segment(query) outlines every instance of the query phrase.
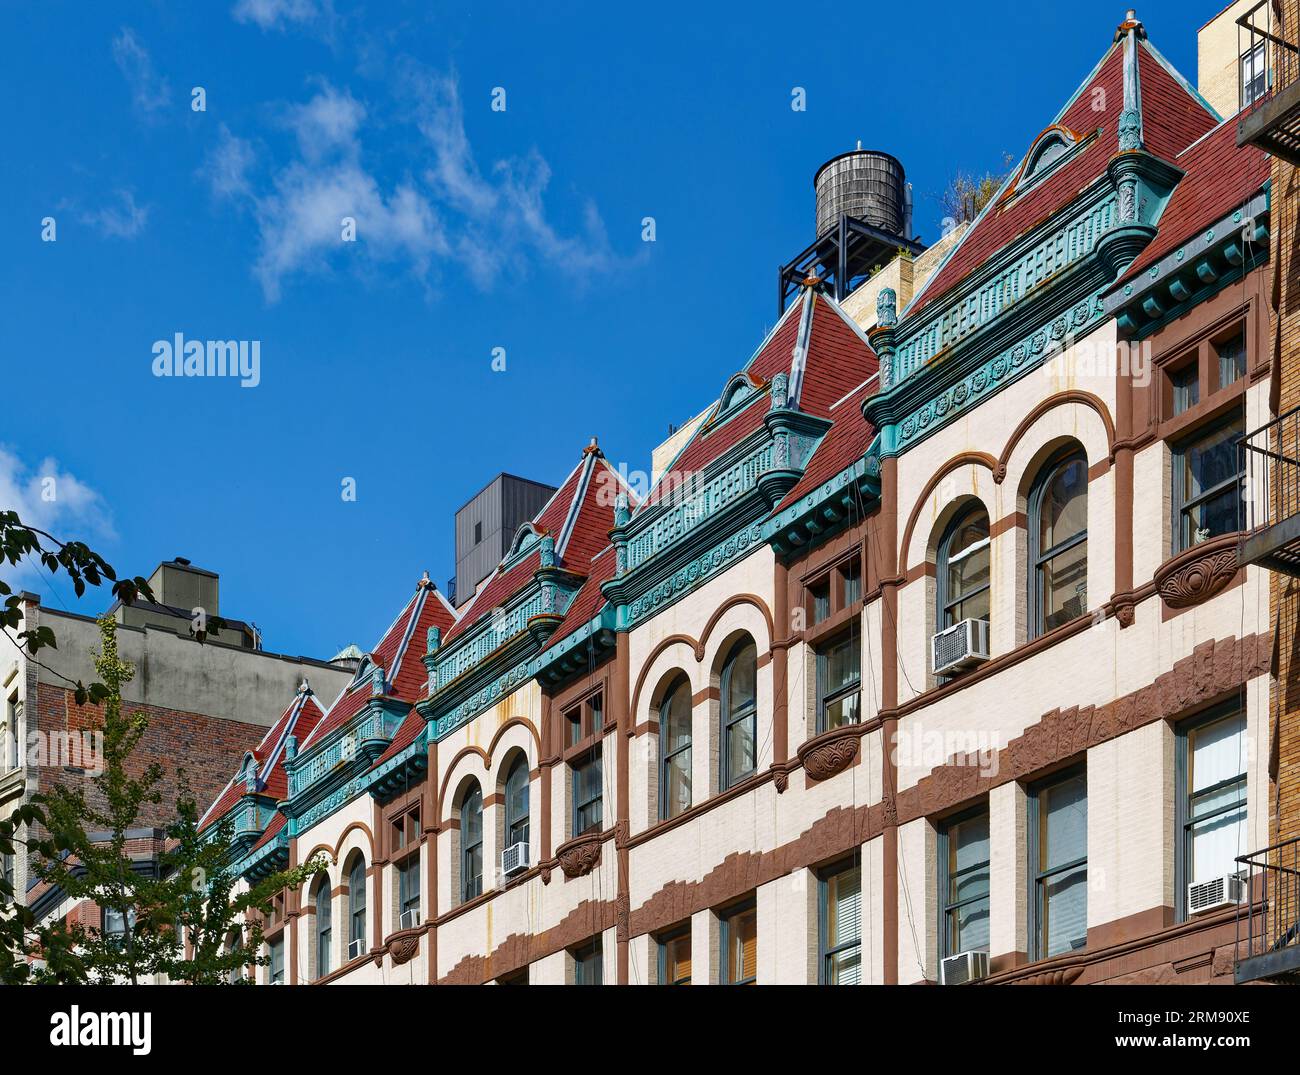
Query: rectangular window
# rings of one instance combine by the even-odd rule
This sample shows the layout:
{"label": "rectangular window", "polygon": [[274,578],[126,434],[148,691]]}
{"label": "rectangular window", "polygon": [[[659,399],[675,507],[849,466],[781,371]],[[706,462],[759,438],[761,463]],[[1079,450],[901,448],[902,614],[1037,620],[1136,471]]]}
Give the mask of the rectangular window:
{"label": "rectangular window", "polygon": [[1261,42],[1241,55],[1239,63],[1241,82],[1241,90],[1240,99],[1242,108],[1248,107],[1263,97],[1267,91],[1268,82],[1266,42]]}
{"label": "rectangular window", "polygon": [[820,921],[819,925],[820,961],[820,983],[826,985],[856,985],[861,983],[861,867],[855,863],[843,866],[820,879]]}
{"label": "rectangular window", "polygon": [[860,645],[855,632],[831,644],[817,654],[817,729],[819,733],[850,724],[856,724],[859,718],[860,682]]}
{"label": "rectangular window", "polygon": [[1170,372],[1169,377],[1172,393],[1172,412],[1174,416],[1180,415],[1197,404],[1200,398],[1199,377],[1199,365],[1197,361],[1192,361],[1180,369]]}
{"label": "rectangular window", "polygon": [[482,524],[480,520],[474,524],[474,542],[476,545],[482,542]]}
{"label": "rectangular window", "polygon": [[284,968],[284,939],[282,935],[269,943],[269,955],[268,976],[271,984],[283,984],[285,979]]}
{"label": "rectangular window", "polygon": [[128,928],[134,929],[136,918],[134,908],[129,908],[124,915],[121,910],[113,908],[104,908],[102,914],[102,930],[106,941],[110,944],[116,945],[125,943]]}
{"label": "rectangular window", "polygon": [[1186,916],[1186,885],[1238,873],[1240,868],[1235,859],[1246,852],[1246,717],[1235,704],[1229,711],[1216,710],[1212,715],[1179,727],[1179,818],[1182,836],[1179,848],[1179,898],[1182,915]]}
{"label": "rectangular window", "polygon": [[859,560],[855,558],[843,566],[840,574],[842,585],[842,608],[848,608],[861,599],[861,573]]}
{"label": "rectangular window", "polygon": [[659,942],[659,984],[664,985],[691,985],[691,973],[692,969],[690,925],[683,929],[661,938]]}
{"label": "rectangular window", "polygon": [[0,876],[5,884],[4,890],[0,890],[0,906],[6,906],[10,901],[10,892],[15,898],[18,894],[13,892],[15,881],[15,865],[14,856],[10,854],[2,854],[0,858]]}
{"label": "rectangular window", "polygon": [[1034,959],[1047,958],[1082,948],[1087,941],[1087,797],[1086,772],[1074,771],[1038,787],[1030,797],[1029,828],[1029,870],[1032,887],[1030,906],[1032,918],[1031,939]]}
{"label": "rectangular window", "polygon": [[603,956],[601,939],[598,937],[588,944],[572,952],[574,963],[574,984],[579,985],[603,985]]}
{"label": "rectangular window", "polygon": [[756,907],[750,903],[726,913],[720,922],[722,962],[722,984],[745,985],[754,984],[756,980],[757,920]]}
{"label": "rectangular window", "polygon": [[1173,458],[1174,553],[1180,552],[1213,537],[1235,532],[1239,529],[1243,502],[1244,481],[1238,447],[1244,433],[1244,419],[1239,415],[1229,421],[1199,430],[1175,448]]}
{"label": "rectangular window", "polygon": [[397,865],[399,906],[399,928],[411,928],[419,923],[419,914],[421,890],[420,863],[420,855],[414,855]]}
{"label": "rectangular window", "polygon": [[810,592],[812,599],[812,618],[814,624],[820,623],[829,617],[831,611],[830,588],[829,579],[811,587]]}
{"label": "rectangular window", "polygon": [[972,951],[989,952],[989,876],[990,872],[989,817],[986,809],[949,821],[941,833],[939,853],[941,916],[941,957]]}
{"label": "rectangular window", "polygon": [[584,758],[572,763],[573,815],[572,837],[576,837],[589,831],[598,830],[602,827],[602,768],[600,747],[598,746]]}
{"label": "rectangular window", "polygon": [[421,834],[419,809],[415,808],[393,819],[391,823],[391,836],[393,851],[399,851],[417,844]]}
{"label": "rectangular window", "polygon": [[1218,344],[1215,349],[1218,357],[1218,381],[1220,389],[1228,387],[1245,376],[1247,359],[1246,338],[1244,329],[1234,336]]}

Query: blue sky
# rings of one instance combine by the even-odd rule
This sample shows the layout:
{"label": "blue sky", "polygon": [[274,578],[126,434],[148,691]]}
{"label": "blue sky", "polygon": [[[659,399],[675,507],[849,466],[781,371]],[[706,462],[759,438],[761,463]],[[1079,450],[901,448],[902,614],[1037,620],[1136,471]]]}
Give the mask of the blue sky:
{"label": "blue sky", "polygon": [[[955,169],[980,172],[1021,154],[1107,48],[1123,2],[848,5],[836,25],[825,11],[762,3],[718,10],[709,5],[447,4],[284,0],[95,4],[6,4],[3,111],[8,153],[0,175],[1,279],[8,420],[0,434],[0,504],[93,545],[123,573],[143,573],[176,554],[222,573],[224,613],[256,621],[270,650],[327,657],[349,642],[371,646],[426,569],[443,585],[452,572],[452,512],[501,469],[558,483],[593,434],[614,464],[647,471],[652,446],[715,396],[773,323],[775,268],[813,239],[812,174],[821,162],[861,141],[899,156],[915,189],[916,229],[927,242],[940,234],[937,196]],[[260,383],[153,376],[153,343],[185,337],[260,341]],[[1138,8],[1157,47],[1194,83],[1196,30],[1219,5],[1149,0]],[[76,602],[66,584],[24,572],[9,577],[55,604],[96,613],[105,595]],[[342,243],[339,221],[352,209],[358,241]],[[792,88],[806,89],[807,111],[791,111]],[[655,217],[656,242],[642,242],[643,217]],[[207,111],[192,111],[192,88],[203,87]],[[493,348],[505,348],[506,371],[492,371]],[[44,218],[54,218],[56,242],[41,241]],[[356,501],[343,501],[341,482],[355,478]],[[47,477],[56,477],[54,502],[40,498]],[[492,110],[494,88],[505,89],[505,111]]]}

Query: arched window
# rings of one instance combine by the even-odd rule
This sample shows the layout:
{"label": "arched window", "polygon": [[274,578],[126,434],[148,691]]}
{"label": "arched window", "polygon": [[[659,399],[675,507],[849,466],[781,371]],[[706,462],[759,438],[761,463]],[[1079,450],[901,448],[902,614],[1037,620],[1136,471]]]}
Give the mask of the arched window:
{"label": "arched window", "polygon": [[330,888],[328,880],[323,880],[317,890],[315,900],[316,953],[316,976],[319,978],[329,973],[331,966],[332,920]]}
{"label": "arched window", "polygon": [[941,631],[969,619],[990,620],[990,531],[987,511],[979,504],[975,504],[959,515],[947,529],[939,547],[937,628]]}
{"label": "arched window", "polygon": [[659,790],[660,818],[665,820],[676,816],[692,806],[692,701],[689,681],[683,678],[678,680],[661,703],[659,711],[660,753],[660,785]]}
{"label": "arched window", "polygon": [[518,844],[529,844],[529,773],[526,757],[519,755],[508,772],[505,787],[506,829],[505,846],[509,847]]}
{"label": "arched window", "polygon": [[366,866],[364,858],[358,853],[349,874],[349,948],[348,953],[349,959],[356,958],[366,952],[366,925],[367,911]]}
{"label": "arched window", "polygon": [[1057,457],[1043,469],[1030,496],[1030,592],[1029,637],[1036,637],[1085,613],[1087,609],[1087,465],[1085,456],[1077,449]]}
{"label": "arched window", "polygon": [[755,643],[747,638],[733,648],[724,667],[721,680],[721,705],[722,713],[721,788],[725,790],[753,774],[756,764],[756,699],[757,657]]}
{"label": "arched window", "polygon": [[480,895],[482,890],[483,837],[482,796],[480,788],[475,784],[466,794],[462,803],[460,821],[461,851],[461,901],[468,901]]}

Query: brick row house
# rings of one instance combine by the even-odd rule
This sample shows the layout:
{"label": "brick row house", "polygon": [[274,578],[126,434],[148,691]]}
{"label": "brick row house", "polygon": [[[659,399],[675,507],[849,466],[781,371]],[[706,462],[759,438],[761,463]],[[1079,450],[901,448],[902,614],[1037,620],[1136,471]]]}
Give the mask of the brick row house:
{"label": "brick row house", "polygon": [[[1046,121],[997,195],[962,229],[850,280],[847,266],[877,226],[842,218],[812,272],[782,272],[783,315],[746,363],[719,371],[719,396],[671,445],[653,488],[638,499],[592,442],[546,505],[518,529],[500,566],[454,607],[423,583],[335,700],[286,694],[282,718],[240,764],[208,817],[242,811],[236,859],[248,875],[325,853],[329,871],[278,900],[258,981],[450,984],[800,984],[1232,982],[1241,928],[1261,921],[1265,898],[1241,861],[1271,842],[1278,777],[1271,572],[1238,556],[1248,509],[1264,491],[1244,466],[1241,440],[1278,413],[1271,323],[1270,160],[1257,146],[1237,144],[1236,103],[1214,105],[1171,67],[1130,12],[1073,96]],[[1234,35],[1214,30],[1237,71]]]}

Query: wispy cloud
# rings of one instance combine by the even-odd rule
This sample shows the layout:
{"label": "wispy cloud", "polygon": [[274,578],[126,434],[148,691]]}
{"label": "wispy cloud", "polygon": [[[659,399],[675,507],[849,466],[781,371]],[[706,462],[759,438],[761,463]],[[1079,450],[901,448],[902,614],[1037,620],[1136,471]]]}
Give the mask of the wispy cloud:
{"label": "wispy cloud", "polygon": [[[537,150],[481,168],[467,136],[457,77],[407,60],[395,65],[395,97],[383,100],[383,130],[413,129],[416,136],[401,144],[408,168],[400,179],[384,180],[365,151],[371,108],[347,90],[321,81],[310,99],[280,110],[276,123],[292,133],[295,152],[277,161],[222,126],[204,169],[214,194],[248,205],[257,223],[259,247],[252,269],[268,302],[279,301],[285,280],[298,272],[326,271],[347,252],[371,260],[402,261],[425,284],[436,264],[445,263],[466,274],[484,291],[491,288],[508,266],[518,274],[533,260],[586,272],[618,265],[598,210],[590,200],[580,206],[581,222],[575,234],[567,234],[552,221],[544,200],[552,169]],[[356,219],[357,246],[342,242],[342,218]]]}
{"label": "wispy cloud", "polygon": [[257,24],[262,30],[277,29],[286,24],[309,22],[318,16],[319,10],[313,0],[238,0],[232,12],[235,19],[240,22]]}
{"label": "wispy cloud", "polygon": [[78,214],[81,221],[97,230],[106,237],[125,239],[135,238],[143,229],[147,220],[148,208],[136,204],[133,194],[128,190],[120,190],[117,196],[117,202],[92,211],[83,211]]}
{"label": "wispy cloud", "polygon": [[130,28],[123,28],[112,42],[112,52],[114,60],[130,88],[133,105],[139,114],[148,119],[153,119],[170,104],[171,92],[168,80],[159,75],[148,52]]}

